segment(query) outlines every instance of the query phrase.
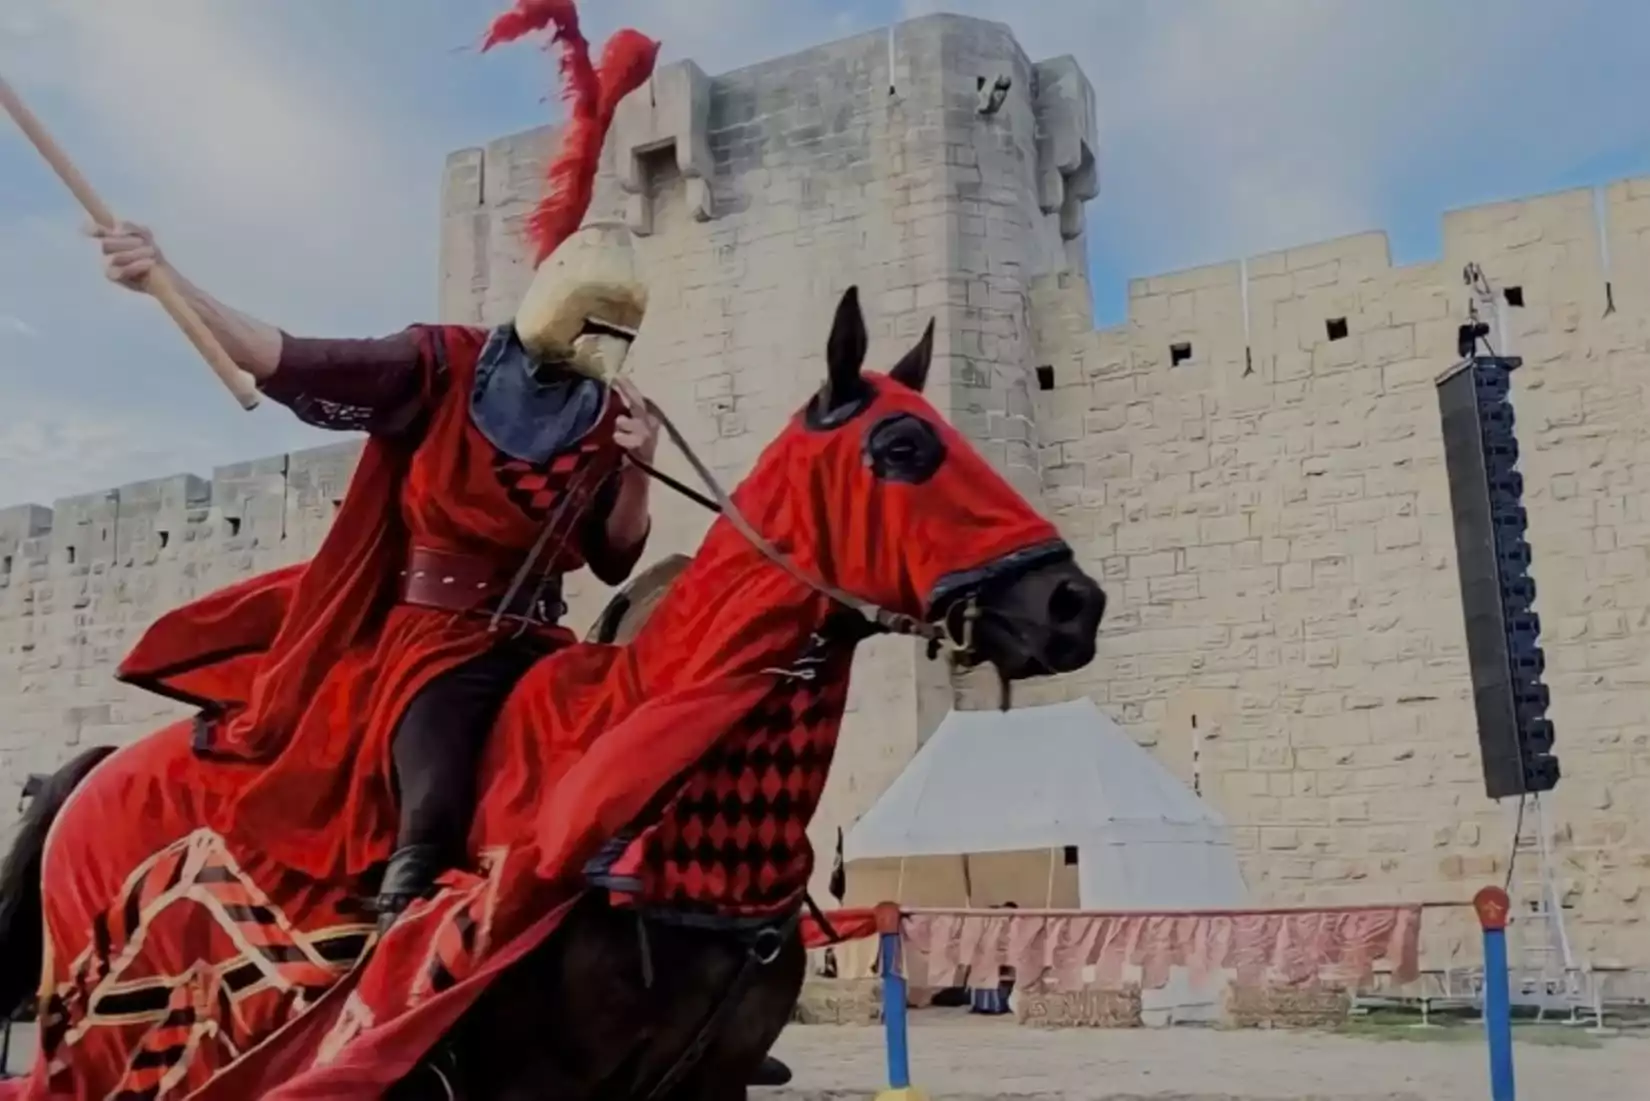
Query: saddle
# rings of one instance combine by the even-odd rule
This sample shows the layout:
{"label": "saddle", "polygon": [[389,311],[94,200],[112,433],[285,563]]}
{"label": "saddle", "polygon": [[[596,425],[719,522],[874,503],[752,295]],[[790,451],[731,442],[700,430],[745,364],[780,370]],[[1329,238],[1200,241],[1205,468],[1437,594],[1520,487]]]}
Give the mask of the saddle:
{"label": "saddle", "polygon": [[612,599],[585,636],[585,641],[606,644],[624,644],[632,641],[678,577],[692,560],[688,555],[672,554],[632,578]]}

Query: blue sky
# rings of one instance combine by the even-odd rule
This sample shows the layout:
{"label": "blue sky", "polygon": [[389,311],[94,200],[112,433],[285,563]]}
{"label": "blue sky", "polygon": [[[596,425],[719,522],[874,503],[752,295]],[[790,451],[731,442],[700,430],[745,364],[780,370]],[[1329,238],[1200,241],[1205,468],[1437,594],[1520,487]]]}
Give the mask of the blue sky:
{"label": "blue sky", "polygon": [[[1089,210],[1098,317],[1120,317],[1127,279],[1362,230],[1387,229],[1400,263],[1434,255],[1442,210],[1650,172],[1649,3],[1638,0],[793,0],[587,0],[592,37],[629,23],[664,41],[666,59],[692,57],[711,74],[937,9],[1006,21],[1035,58],[1075,53],[1096,86],[1100,108],[1102,193]],[[502,2],[419,0],[5,0],[0,12],[0,66],[119,213],[154,226],[176,265],[230,303],[296,331],[340,335],[389,331],[435,310],[437,184],[446,152],[547,121],[554,75],[544,54],[522,46],[482,58],[472,46]],[[240,415],[153,302],[105,285],[72,201],[15,132],[0,123],[0,507],[230,462],[318,442],[279,408]]]}

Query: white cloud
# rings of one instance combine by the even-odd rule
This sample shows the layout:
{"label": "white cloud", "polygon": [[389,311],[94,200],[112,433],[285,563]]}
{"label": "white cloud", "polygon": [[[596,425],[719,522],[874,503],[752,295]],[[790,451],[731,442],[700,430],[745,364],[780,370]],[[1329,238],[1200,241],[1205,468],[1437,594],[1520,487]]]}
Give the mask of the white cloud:
{"label": "white cloud", "polygon": [[904,0],[909,15],[945,9],[1009,23],[1034,59],[1074,54],[1095,85],[1101,116],[1101,197],[1089,210],[1100,248],[1121,251],[1131,270],[1141,275],[1386,226],[1398,211],[1426,204],[1433,219],[1447,206],[1518,195],[1526,185],[1650,136],[1642,109],[1647,72],[1635,56],[1650,28],[1650,6],[1580,0],[1558,5],[1538,0],[1087,0]]}
{"label": "white cloud", "polygon": [[39,335],[38,330],[22,318],[5,314],[0,314],[0,335],[12,335],[25,337],[31,339],[38,339]]}
{"label": "white cloud", "polygon": [[[1102,196],[1089,210],[1097,256],[1127,273],[1147,274],[1392,223],[1395,211],[1425,210],[1530,190],[1526,182],[1622,149],[1650,147],[1649,74],[1634,53],[1650,34],[1650,6],[1580,0],[1035,0],[585,0],[591,38],[629,24],[664,41],[666,59],[689,57],[714,74],[883,24],[902,5],[913,15],[938,7],[1008,22],[1033,58],[1074,53],[1095,84],[1102,117]],[[295,331],[381,332],[432,313],[436,283],[438,178],[445,153],[552,117],[554,61],[527,43],[483,60],[472,49],[504,0],[478,7],[441,0],[230,2],[223,0],[0,0],[0,69],[20,88],[118,213],[153,225],[179,268],[229,301]],[[279,413],[239,415],[154,304],[107,287],[89,244],[74,237],[75,205],[9,128],[0,125],[0,400],[15,438],[0,438],[0,502],[231,462],[314,440]],[[58,446],[84,447],[92,459],[36,474],[28,464]],[[26,340],[16,321],[48,338]]]}
{"label": "white cloud", "polygon": [[[418,111],[384,112],[382,98],[366,91],[376,67],[320,63],[338,46],[312,43],[274,6],[164,0],[141,4],[59,0],[8,0],[6,33],[0,36],[0,64],[117,215],[151,224],[174,264],[225,299],[297,331],[381,332],[433,314],[437,246],[435,197],[446,143],[438,136],[421,146]],[[95,247],[74,232],[84,215],[10,126],[0,126],[0,160],[3,192],[27,187],[0,208],[29,212],[0,225],[0,299],[9,315],[54,339],[0,344],[0,503],[42,499],[187,470],[205,474],[215,465],[315,442],[315,434],[277,411],[239,414],[155,303],[114,289],[101,279]]]}
{"label": "white cloud", "polygon": [[116,4],[79,0],[24,0],[35,30],[17,56],[29,90],[71,102],[84,147],[70,150],[119,215],[153,224],[175,262],[195,276],[266,302],[268,311],[328,319],[339,312],[331,301],[346,289],[372,311],[415,295],[422,306],[434,278],[415,280],[411,271],[434,256],[433,233],[408,233],[412,225],[428,226],[436,177],[407,186],[417,155],[398,140],[408,119],[384,120],[361,111],[348,74],[318,69],[273,5],[229,5],[200,0]]}
{"label": "white cloud", "polygon": [[[332,0],[291,0],[282,4],[229,4],[216,0],[6,0],[0,27],[0,65],[118,215],[149,224],[176,266],[224,299],[294,331],[351,334],[386,331],[433,315],[438,247],[437,204],[441,165],[448,151],[554,117],[555,62],[529,42],[482,60],[473,49],[495,9],[456,11],[444,0],[395,0],[342,9]],[[0,126],[0,292],[6,315],[71,341],[7,342],[0,360],[0,500],[37,499],[253,457],[317,439],[278,410],[238,415],[153,302],[111,289],[101,278],[93,245],[74,236],[79,208],[9,126]],[[666,57],[692,56],[712,72],[800,48],[855,27],[853,7],[815,5],[798,14],[764,0],[708,0],[705,5],[633,0],[584,8],[593,39],[627,23],[665,41]]]}
{"label": "white cloud", "polygon": [[25,502],[48,504],[58,498],[125,484],[135,480],[134,469],[161,475],[168,472],[210,469],[222,439],[171,435],[157,431],[154,424],[140,414],[112,414],[73,409],[36,394],[17,406],[28,409],[24,417],[8,417],[0,431],[0,507]]}

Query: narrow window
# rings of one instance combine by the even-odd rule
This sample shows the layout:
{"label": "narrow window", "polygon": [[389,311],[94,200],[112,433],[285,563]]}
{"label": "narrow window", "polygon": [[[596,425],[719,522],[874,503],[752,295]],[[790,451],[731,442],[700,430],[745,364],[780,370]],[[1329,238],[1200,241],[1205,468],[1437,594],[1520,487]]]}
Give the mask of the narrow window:
{"label": "narrow window", "polygon": [[1171,345],[1170,349],[1171,361],[1171,366],[1178,366],[1190,360],[1193,353],[1192,344],[1188,342],[1182,342]]}
{"label": "narrow window", "polygon": [[1345,317],[1327,319],[1326,324],[1327,336],[1330,341],[1338,341],[1344,339],[1348,336],[1348,323]]}
{"label": "narrow window", "polygon": [[1035,368],[1039,390],[1044,391],[1050,391],[1054,389],[1055,383],[1055,373],[1053,365],[1040,365]]}

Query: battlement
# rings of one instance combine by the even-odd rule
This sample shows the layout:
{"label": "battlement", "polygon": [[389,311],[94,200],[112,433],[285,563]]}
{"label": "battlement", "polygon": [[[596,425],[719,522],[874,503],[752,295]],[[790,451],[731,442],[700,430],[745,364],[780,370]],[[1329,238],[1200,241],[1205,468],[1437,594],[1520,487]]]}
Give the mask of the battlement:
{"label": "battlement", "polygon": [[289,543],[311,550],[328,524],[360,452],[360,443],[352,441],[216,468],[209,479],[186,473],[59,499],[51,509],[29,504],[0,509],[0,588],[122,569],[158,567],[202,554],[254,550],[282,552]]}
{"label": "battlement", "polygon": [[1650,232],[1650,177],[1620,180],[1598,189],[1574,189],[1448,211],[1442,217],[1442,252],[1436,260],[1394,268],[1387,234],[1376,230],[1298,246],[1241,259],[1130,280],[1128,324],[1156,328],[1184,323],[1203,313],[1195,299],[1202,294],[1203,304],[1239,302],[1249,303],[1251,332],[1273,302],[1306,294],[1321,298],[1340,296],[1372,281],[1418,284],[1460,284],[1459,272],[1468,263],[1477,263],[1492,283],[1521,290],[1526,300],[1577,302],[1606,307],[1606,293],[1632,298],[1650,297],[1650,266],[1643,237]]}
{"label": "battlement", "polygon": [[[1344,323],[1346,339],[1394,320],[1444,319],[1452,313],[1439,288],[1460,287],[1459,269],[1468,262],[1478,263],[1495,285],[1513,289],[1524,310],[1564,303],[1643,311],[1650,299],[1650,177],[1619,180],[1598,190],[1576,189],[1445,212],[1442,255],[1436,260],[1394,268],[1387,234],[1375,231],[1293,246],[1247,258],[1131,279],[1127,322],[1096,333],[1102,340],[1134,337],[1144,330],[1168,339],[1209,335],[1212,327],[1253,348],[1276,343],[1279,304],[1290,302],[1303,327],[1303,348],[1330,341],[1330,322]],[[291,532],[312,547],[316,525],[324,530],[359,453],[359,443],[348,442],[215,468],[210,478],[181,474],[60,499],[49,509],[33,503],[0,508],[0,586],[116,564],[151,565],[183,545],[214,545],[229,549],[279,545]],[[448,213],[458,192],[487,209],[528,205],[539,176],[522,170],[521,158],[543,157],[553,132],[547,128],[499,139],[486,147],[452,153],[447,168]],[[726,74],[711,81],[717,166],[736,164],[728,134],[779,108],[758,89],[802,60],[818,66],[860,57],[888,36],[880,31]],[[942,44],[957,33],[1008,35],[1002,25],[956,16],[932,16],[899,25],[908,58],[921,51],[912,41],[929,35]],[[1082,108],[1084,131],[1092,125],[1092,90],[1083,79],[1063,110]],[[514,170],[497,172],[492,191],[485,188],[480,164],[488,159]],[[1394,301],[1387,286],[1414,288],[1409,300]],[[1210,353],[1192,345],[1187,362],[1205,362]],[[1091,327],[1067,309],[1063,319],[1070,326]],[[689,61],[667,68],[681,75],[697,71]],[[1061,59],[1046,64],[1067,81]],[[626,148],[622,143],[609,145],[610,161]],[[861,78],[876,83],[870,60]],[[1222,349],[1228,359],[1241,354],[1234,345]],[[701,385],[692,396],[702,402],[708,390]],[[1378,284],[1382,294],[1358,296]],[[1056,376],[1063,385],[1081,376]],[[1300,302],[1322,305],[1316,314]]]}

